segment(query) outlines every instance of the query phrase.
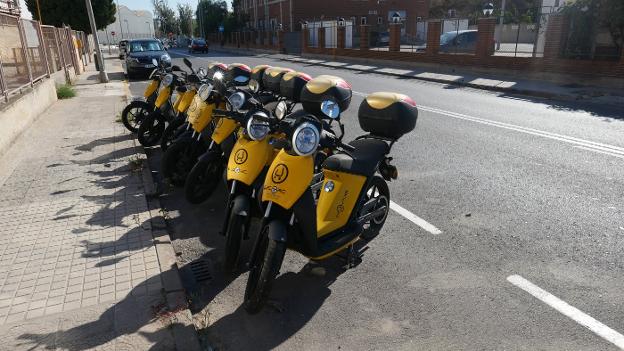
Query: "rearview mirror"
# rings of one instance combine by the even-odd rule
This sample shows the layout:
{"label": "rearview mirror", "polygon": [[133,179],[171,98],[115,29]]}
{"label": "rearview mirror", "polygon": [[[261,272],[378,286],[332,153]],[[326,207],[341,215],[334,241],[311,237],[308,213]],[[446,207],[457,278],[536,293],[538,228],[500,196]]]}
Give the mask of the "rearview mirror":
{"label": "rearview mirror", "polygon": [[192,63],[186,58],[184,58],[183,61],[186,66],[190,68],[192,68]]}
{"label": "rearview mirror", "polygon": [[152,58],[152,63],[154,66],[158,66],[158,61],[154,58]]}

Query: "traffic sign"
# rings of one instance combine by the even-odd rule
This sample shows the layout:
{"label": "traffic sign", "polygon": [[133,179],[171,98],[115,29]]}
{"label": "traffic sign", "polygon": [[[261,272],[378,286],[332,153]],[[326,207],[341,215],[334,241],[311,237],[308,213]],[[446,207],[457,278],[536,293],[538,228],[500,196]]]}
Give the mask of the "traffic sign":
{"label": "traffic sign", "polygon": [[225,26],[221,25],[219,27],[219,32],[224,32],[224,27]]}
{"label": "traffic sign", "polygon": [[111,35],[114,36],[115,36],[116,32],[115,34],[115,31],[111,31]]}

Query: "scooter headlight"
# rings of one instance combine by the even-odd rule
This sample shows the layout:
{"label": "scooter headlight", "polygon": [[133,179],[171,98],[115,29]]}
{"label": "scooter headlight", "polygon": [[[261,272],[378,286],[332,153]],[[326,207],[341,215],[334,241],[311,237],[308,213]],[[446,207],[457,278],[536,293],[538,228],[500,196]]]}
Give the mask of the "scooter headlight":
{"label": "scooter headlight", "polygon": [[162,81],[164,86],[170,86],[173,81],[173,75],[171,74],[166,74]]}
{"label": "scooter headlight", "polygon": [[285,117],[288,108],[286,102],[282,101],[280,101],[277,105],[274,112],[275,116],[280,120],[281,120]]}
{"label": "scooter headlight", "polygon": [[331,99],[327,99],[329,100],[324,100],[321,104],[321,111],[328,117],[334,119],[338,118],[340,114],[340,107],[337,102]]}
{"label": "scooter headlight", "polygon": [[298,155],[302,156],[306,156],[310,155],[315,152],[319,144],[320,138],[319,130],[312,123],[304,122],[298,127],[293,134],[292,141],[292,145],[293,149]]}
{"label": "scooter headlight", "polygon": [[265,138],[268,134],[270,130],[270,127],[268,122],[256,118],[256,116],[266,118],[268,118],[267,114],[263,112],[256,112],[248,121],[246,127],[248,136],[253,140],[261,140]]}
{"label": "scooter headlight", "polygon": [[251,92],[256,93],[259,91],[260,87],[259,82],[253,79],[249,81],[248,86]]}
{"label": "scooter headlight", "polygon": [[246,101],[245,96],[242,92],[238,92],[234,93],[228,97],[228,100],[231,106],[234,111],[241,109]]}
{"label": "scooter headlight", "polygon": [[213,89],[212,85],[208,84],[202,84],[199,89],[198,92],[199,97],[204,101],[206,101],[208,98]]}

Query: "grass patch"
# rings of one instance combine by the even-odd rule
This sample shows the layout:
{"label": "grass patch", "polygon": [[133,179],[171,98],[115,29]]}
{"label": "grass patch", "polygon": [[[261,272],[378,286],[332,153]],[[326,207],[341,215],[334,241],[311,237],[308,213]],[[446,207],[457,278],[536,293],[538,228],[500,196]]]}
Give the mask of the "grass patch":
{"label": "grass patch", "polygon": [[130,169],[131,172],[136,173],[140,173],[142,170],[144,165],[143,163],[143,159],[136,155],[130,158],[128,162]]}
{"label": "grass patch", "polygon": [[71,98],[76,96],[76,92],[75,91],[70,85],[65,84],[60,86],[56,87],[57,97],[59,99],[66,99]]}
{"label": "grass patch", "polygon": [[122,116],[121,112],[118,112],[116,115],[116,117],[115,122],[120,123],[122,123]]}

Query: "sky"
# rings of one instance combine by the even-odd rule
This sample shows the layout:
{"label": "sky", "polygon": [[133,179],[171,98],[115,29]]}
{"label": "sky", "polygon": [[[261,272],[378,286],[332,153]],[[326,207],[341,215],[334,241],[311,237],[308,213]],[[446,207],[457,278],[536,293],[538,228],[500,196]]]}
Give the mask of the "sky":
{"label": "sky", "polygon": [[[153,8],[151,0],[114,0],[121,5],[125,5],[132,10],[148,10],[153,13]],[[199,0],[168,0],[169,6],[173,8],[177,13],[177,5],[178,3],[182,4],[186,3],[190,4],[195,9]],[[31,19],[32,17],[26,8],[25,1],[21,0],[20,3],[22,10],[22,17]],[[231,0],[226,0],[229,6],[231,6]]]}

